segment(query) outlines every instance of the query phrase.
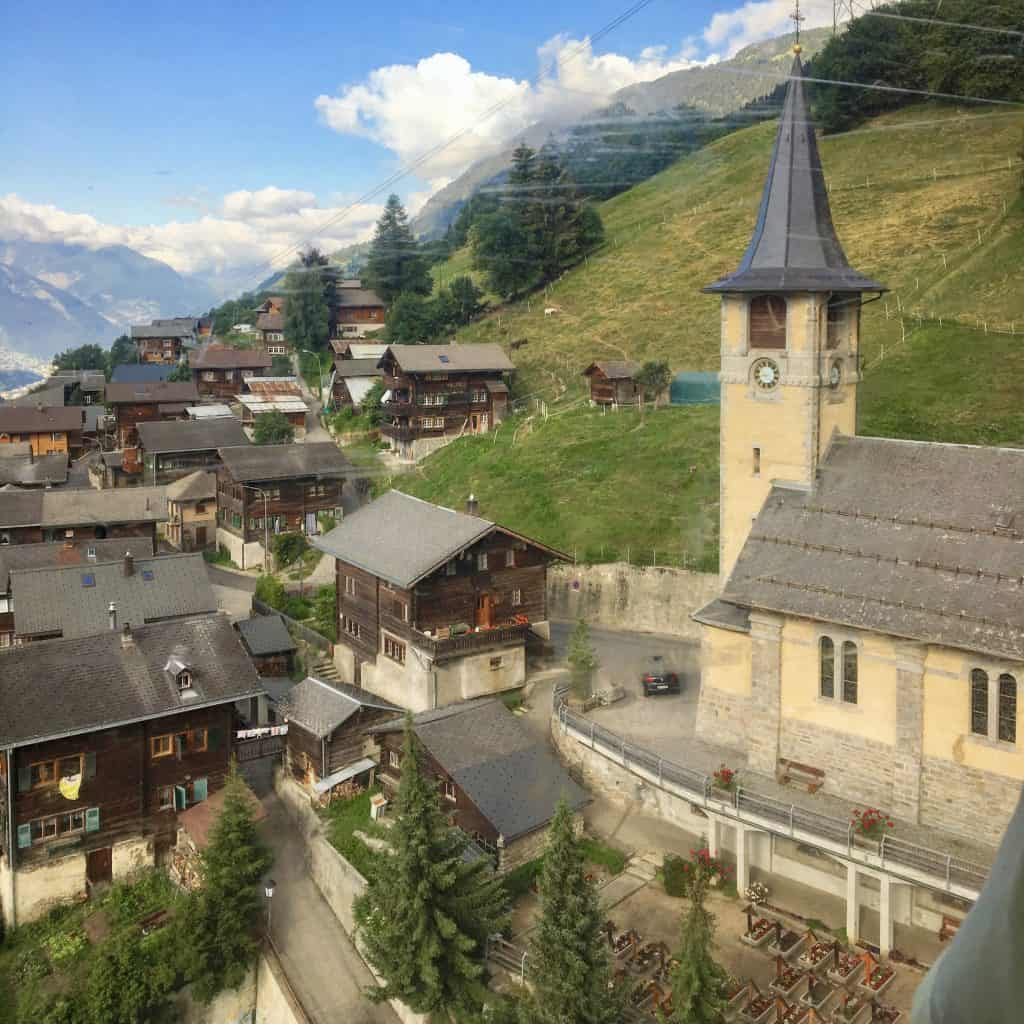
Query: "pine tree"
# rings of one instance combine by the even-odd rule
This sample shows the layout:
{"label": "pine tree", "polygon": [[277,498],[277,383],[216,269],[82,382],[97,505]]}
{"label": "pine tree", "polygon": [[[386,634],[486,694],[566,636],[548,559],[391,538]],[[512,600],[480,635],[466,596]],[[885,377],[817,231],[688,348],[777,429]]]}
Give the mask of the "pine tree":
{"label": "pine tree", "polygon": [[427,296],[433,287],[428,265],[420,250],[409,226],[407,214],[397,195],[392,194],[388,199],[383,213],[378,221],[363,273],[363,282],[371,288],[389,305],[400,294],[406,291]]}
{"label": "pine tree", "polygon": [[699,875],[692,880],[690,887],[690,906],[681,923],[680,944],[676,957],[680,962],[671,974],[672,996],[672,1012],[667,1018],[668,1024],[721,1024],[726,1006],[724,988],[727,978],[726,971],[714,960],[714,917],[704,906],[707,880]]}
{"label": "pine tree", "polygon": [[298,350],[306,349],[317,351],[326,347],[329,333],[329,311],[327,299],[328,284],[325,274],[326,258],[316,248],[300,255],[300,265],[289,272],[285,280],[285,332],[291,344]]}
{"label": "pine tree", "polygon": [[501,931],[507,921],[505,893],[486,860],[463,861],[467,837],[449,825],[443,816],[435,784],[422,772],[410,715],[407,719],[396,820],[389,833],[392,852],[370,876],[366,892],[354,905],[362,945],[370,962],[384,980],[384,985],[367,993],[375,1002],[396,997],[416,1012],[434,1014],[440,1019],[452,1019],[480,1011],[486,991],[483,957],[488,937]]}
{"label": "pine tree", "polygon": [[529,1019],[534,1024],[615,1024],[619,1019],[621,1004],[614,986],[608,946],[602,929],[603,917],[595,887],[585,878],[583,857],[573,826],[572,812],[563,799],[558,806],[550,826],[540,881],[541,913],[532,938],[527,964],[533,989]]}
{"label": "pine tree", "polygon": [[198,999],[207,1001],[220,990],[237,986],[256,957],[263,902],[261,883],[272,862],[272,855],[257,834],[250,794],[232,762],[221,812],[212,830],[209,843],[201,858],[202,887],[192,898],[180,924],[180,934],[188,939],[188,966]]}
{"label": "pine tree", "polygon": [[593,676],[599,666],[599,662],[590,640],[589,628],[585,620],[580,618],[571,635],[567,657],[570,668],[571,680],[574,693],[579,700],[586,700],[590,695]]}

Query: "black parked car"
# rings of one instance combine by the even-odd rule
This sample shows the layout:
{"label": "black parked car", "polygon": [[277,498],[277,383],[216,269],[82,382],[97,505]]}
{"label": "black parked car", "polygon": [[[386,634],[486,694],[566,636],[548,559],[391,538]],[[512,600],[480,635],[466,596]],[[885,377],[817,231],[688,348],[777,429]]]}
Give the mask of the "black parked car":
{"label": "black parked car", "polygon": [[682,691],[679,675],[673,671],[669,671],[662,656],[656,655],[650,659],[648,666],[641,679],[643,696],[647,697],[656,695],[669,694],[678,694]]}

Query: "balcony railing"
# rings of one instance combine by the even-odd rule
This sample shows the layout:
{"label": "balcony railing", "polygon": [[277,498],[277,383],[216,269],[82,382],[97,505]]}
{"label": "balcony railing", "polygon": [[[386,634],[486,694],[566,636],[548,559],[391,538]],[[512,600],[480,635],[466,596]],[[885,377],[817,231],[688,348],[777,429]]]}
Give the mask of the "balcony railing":
{"label": "balcony railing", "polygon": [[505,626],[466,633],[460,636],[441,639],[434,636],[429,636],[417,630],[412,631],[413,642],[418,647],[426,651],[436,659],[441,659],[512,645],[524,643],[530,630],[529,624]]}

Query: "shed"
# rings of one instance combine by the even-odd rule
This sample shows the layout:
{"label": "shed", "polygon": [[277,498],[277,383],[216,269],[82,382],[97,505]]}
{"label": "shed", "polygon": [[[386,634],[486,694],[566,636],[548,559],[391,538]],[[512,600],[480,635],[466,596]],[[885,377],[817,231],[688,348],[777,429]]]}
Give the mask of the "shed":
{"label": "shed", "polygon": [[670,405],[681,405],[720,404],[720,387],[717,372],[680,372],[673,377],[670,387]]}
{"label": "shed", "polygon": [[621,361],[598,361],[591,364],[582,374],[589,379],[591,392],[590,399],[592,405],[635,405],[638,401],[640,391],[635,378],[641,367],[639,363],[627,360]]}

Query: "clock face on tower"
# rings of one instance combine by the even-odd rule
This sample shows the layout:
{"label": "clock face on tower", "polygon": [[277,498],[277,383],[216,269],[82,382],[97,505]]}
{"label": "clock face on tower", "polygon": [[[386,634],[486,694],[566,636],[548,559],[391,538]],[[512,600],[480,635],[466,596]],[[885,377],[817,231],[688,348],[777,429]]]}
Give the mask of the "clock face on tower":
{"label": "clock face on tower", "polygon": [[752,380],[760,390],[772,390],[777,387],[780,379],[779,367],[772,359],[760,358],[753,363],[752,370]]}

